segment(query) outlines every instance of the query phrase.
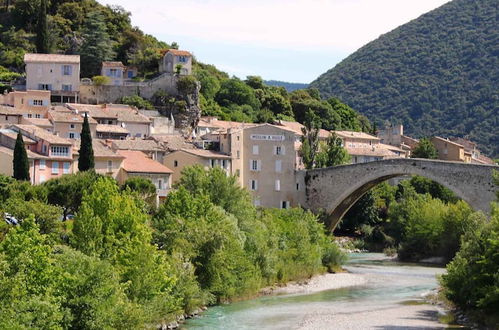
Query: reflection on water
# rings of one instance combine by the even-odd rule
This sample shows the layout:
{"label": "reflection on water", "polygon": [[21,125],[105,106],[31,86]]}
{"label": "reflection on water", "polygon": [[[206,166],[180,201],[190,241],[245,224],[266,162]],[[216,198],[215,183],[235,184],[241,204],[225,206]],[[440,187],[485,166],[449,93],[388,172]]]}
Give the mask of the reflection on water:
{"label": "reflection on water", "polygon": [[211,308],[200,317],[188,321],[182,328],[187,329],[253,329],[257,328],[274,329],[294,328],[305,316],[322,311],[334,310],[334,315],[345,314],[353,314],[365,311],[381,311],[408,300],[418,300],[423,295],[437,287],[436,275],[444,273],[444,268],[424,266],[414,264],[400,263],[390,260],[382,254],[367,253],[365,254],[351,254],[349,263],[344,267],[351,273],[362,274],[369,280],[366,285],[341,289],[337,289],[310,294],[300,294],[262,297],[255,299]]}

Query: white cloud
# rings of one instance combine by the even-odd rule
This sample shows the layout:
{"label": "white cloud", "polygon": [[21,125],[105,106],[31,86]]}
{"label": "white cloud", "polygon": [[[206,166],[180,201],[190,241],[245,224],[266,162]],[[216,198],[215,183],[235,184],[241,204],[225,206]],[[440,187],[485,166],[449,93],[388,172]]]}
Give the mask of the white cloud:
{"label": "white cloud", "polygon": [[148,33],[155,35],[168,35],[182,37],[197,38],[207,41],[213,41],[269,47],[298,49],[304,47],[331,49],[350,52],[402,24],[449,1],[450,0],[255,0],[251,1],[234,0],[100,0],[104,3],[120,5],[133,13],[132,22]]}

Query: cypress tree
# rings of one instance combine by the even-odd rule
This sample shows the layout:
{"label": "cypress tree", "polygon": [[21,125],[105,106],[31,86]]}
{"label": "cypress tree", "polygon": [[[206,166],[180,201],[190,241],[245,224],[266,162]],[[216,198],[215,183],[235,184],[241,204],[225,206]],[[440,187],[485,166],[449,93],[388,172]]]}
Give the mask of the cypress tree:
{"label": "cypress tree", "polygon": [[39,15],[37,24],[36,47],[38,53],[50,53],[49,38],[48,32],[47,15],[47,0],[41,0],[39,11]]}
{"label": "cypress tree", "polygon": [[13,173],[14,173],[13,177],[18,180],[29,181],[30,179],[29,168],[29,164],[27,154],[21,132],[18,132],[14,150],[13,165]]}
{"label": "cypress tree", "polygon": [[88,118],[86,112],[85,115],[81,133],[81,141],[79,153],[79,160],[78,167],[79,171],[85,171],[89,170],[94,169],[95,164],[94,163],[94,154],[92,144],[92,140]]}

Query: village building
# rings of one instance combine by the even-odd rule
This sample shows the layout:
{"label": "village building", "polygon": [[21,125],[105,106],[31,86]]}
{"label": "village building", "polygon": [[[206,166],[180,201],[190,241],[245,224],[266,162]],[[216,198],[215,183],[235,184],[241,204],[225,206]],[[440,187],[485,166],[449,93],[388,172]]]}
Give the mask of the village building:
{"label": "village building", "polygon": [[163,162],[165,165],[173,170],[173,174],[172,179],[174,184],[180,180],[182,170],[187,166],[200,165],[206,169],[217,167],[219,167],[225,170],[227,174],[231,174],[231,158],[229,155],[219,152],[210,150],[198,149],[180,149],[164,156]]}
{"label": "village building", "polygon": [[101,75],[109,78],[108,85],[119,86],[123,86],[124,82],[124,77],[126,69],[122,62],[119,61],[111,62],[106,61],[102,63]]}
{"label": "village building", "polygon": [[[81,114],[70,112],[53,111],[49,111],[48,118],[53,126],[53,132],[58,135],[65,138],[72,139],[80,139],[84,118]],[[97,135],[96,131],[97,123],[93,118],[89,117],[88,119],[91,136],[95,138]]]}
{"label": "village building", "polygon": [[78,99],[78,95],[80,88],[80,55],[42,54],[25,54],[24,58],[26,75],[26,90],[44,90],[51,91],[51,97],[52,101],[61,103],[68,102],[76,102]]}
{"label": "village building", "polygon": [[[111,177],[117,180],[119,179],[120,172],[123,163],[124,157],[111,149],[104,141],[95,138],[92,142],[92,146],[94,154],[94,168],[95,172],[102,175]],[[79,156],[78,151],[80,146],[77,144],[73,146],[73,172],[78,172],[78,160]]]}
{"label": "village building", "polygon": [[402,124],[394,125],[389,124],[383,129],[377,131],[377,137],[380,138],[381,143],[390,145],[398,147],[406,152],[409,157],[411,152],[416,146],[419,142],[418,140],[405,135],[404,134],[404,128]]}
{"label": "village building", "polygon": [[0,104],[0,125],[18,124],[20,123],[23,116],[23,113],[17,109],[7,106],[1,106]]}
{"label": "village building", "polygon": [[181,68],[179,71],[180,75],[192,75],[192,54],[189,52],[184,50],[170,49],[165,52],[165,53],[160,62],[159,67],[159,71],[165,73],[172,74],[172,75],[177,73],[177,67]]}
{"label": "village building", "polygon": [[174,172],[166,166],[158,162],[147,157],[148,156],[140,151],[128,150],[120,150],[116,152],[120,155],[124,157],[120,173],[117,181],[122,185],[128,178],[135,177],[140,177],[151,180],[157,189],[156,193],[157,197],[156,205],[157,205],[165,199],[171,188],[172,184],[172,175]]}
{"label": "village building", "polygon": [[126,129],[118,125],[97,124],[96,131],[98,140],[99,139],[124,140],[125,139],[130,136],[130,132]]}
{"label": "village building", "polygon": [[431,138],[431,141],[437,150],[438,154],[438,159],[443,160],[450,161],[454,161],[465,162],[465,155],[464,148],[462,145],[441,137],[436,136]]}
{"label": "village building", "polygon": [[34,90],[29,90],[27,91],[14,91],[7,94],[0,95],[0,105],[8,106],[13,107],[21,112],[25,118],[47,118],[47,113],[50,107],[50,101],[51,95],[50,91]]}
{"label": "village building", "polygon": [[[25,141],[26,148],[32,160],[31,179],[33,184],[40,184],[50,179],[59,177],[65,174],[69,174],[73,173],[73,149],[72,141],[58,136],[39,127],[32,125],[12,125],[0,132],[1,138],[1,145],[10,149],[14,149],[17,132],[21,132]],[[9,162],[8,154],[5,159],[0,159],[0,162]],[[0,156],[4,157],[5,153]]]}
{"label": "village building", "polygon": [[131,139],[110,141],[109,142],[110,147],[114,150],[129,150],[140,151],[147,155],[150,158],[158,162],[162,163],[167,150],[163,147],[161,143],[155,140],[151,139],[136,139],[135,138]]}

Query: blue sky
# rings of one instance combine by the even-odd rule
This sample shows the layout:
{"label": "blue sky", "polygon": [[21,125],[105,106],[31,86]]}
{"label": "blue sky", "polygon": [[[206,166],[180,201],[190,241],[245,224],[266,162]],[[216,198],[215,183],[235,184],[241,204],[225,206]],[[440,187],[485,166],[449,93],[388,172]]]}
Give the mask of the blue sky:
{"label": "blue sky", "polygon": [[245,0],[99,0],[102,4],[119,5],[132,13],[132,23],[146,32],[168,43],[175,41],[179,44],[181,49],[189,50],[202,62],[212,64],[232,75],[244,78],[248,75],[258,75],[266,79],[308,83],[332,67],[344,58],[365,44],[383,34],[449,1],[443,0]]}

